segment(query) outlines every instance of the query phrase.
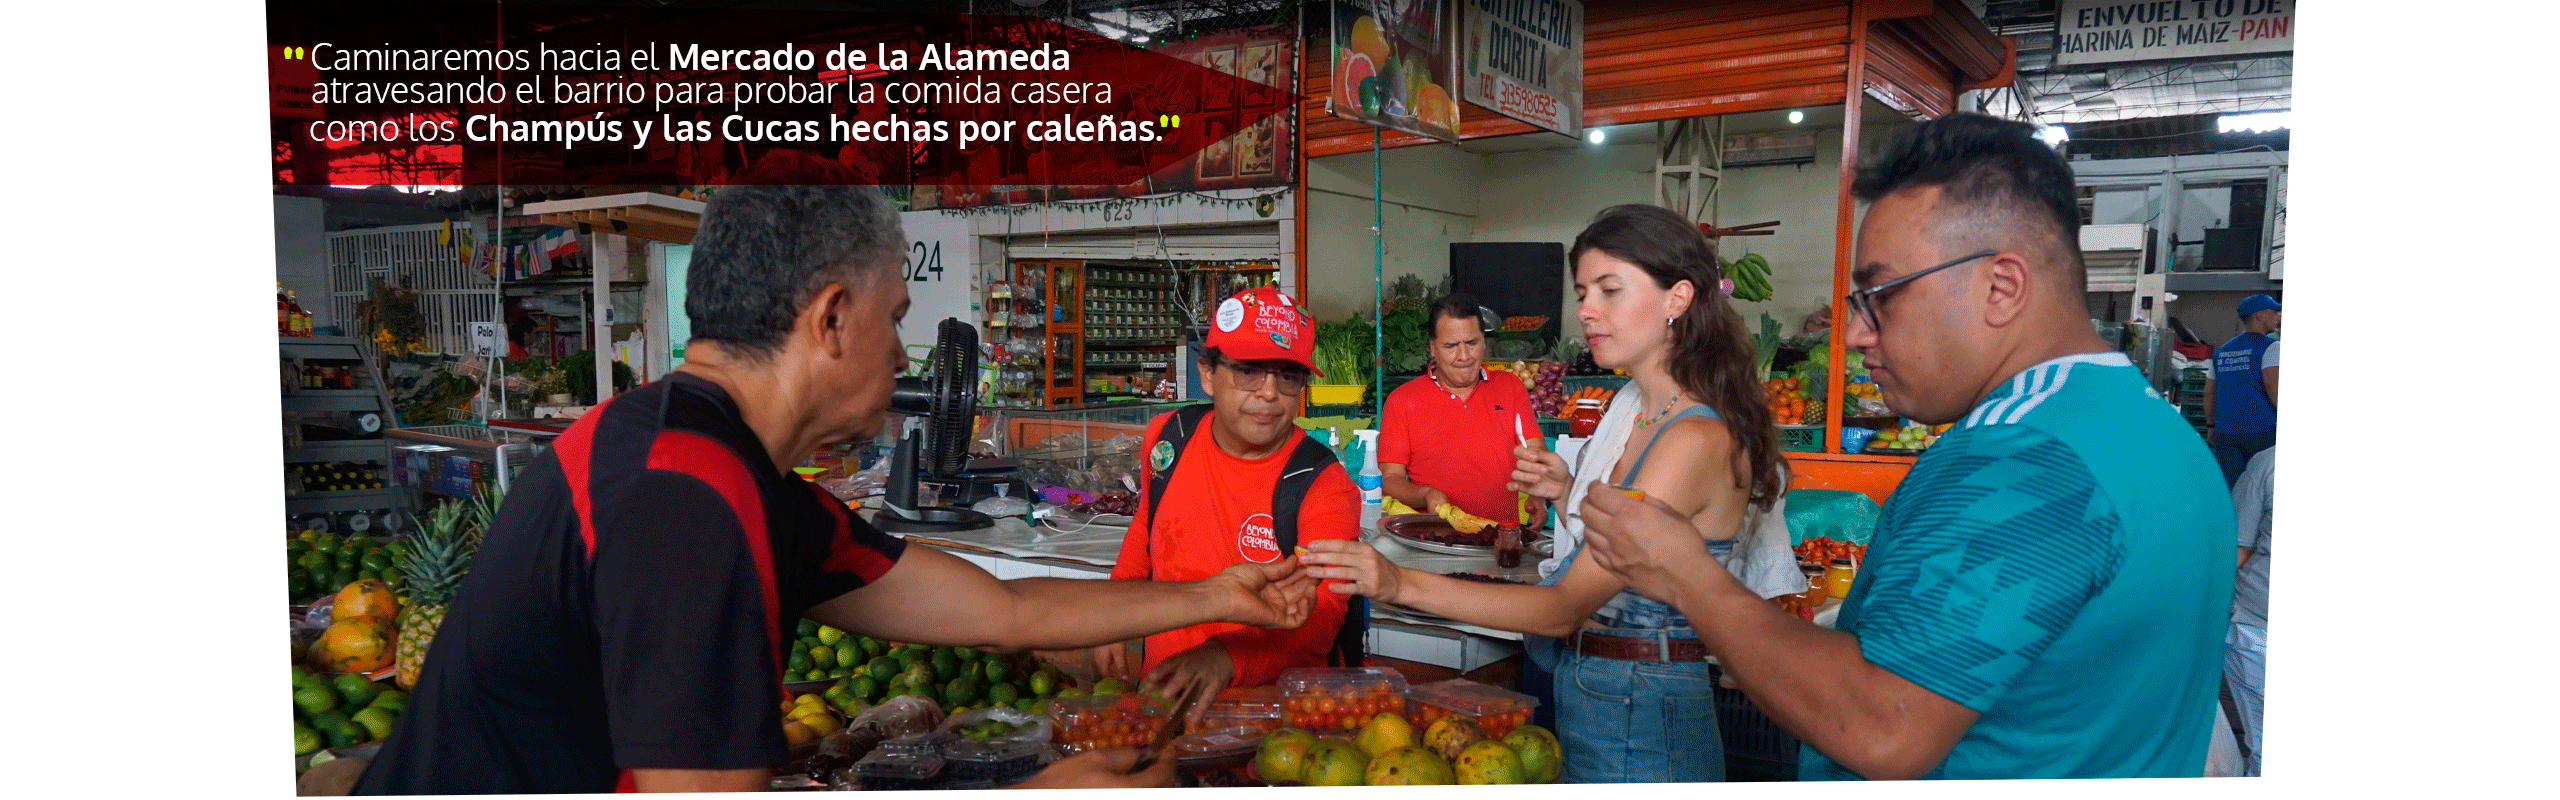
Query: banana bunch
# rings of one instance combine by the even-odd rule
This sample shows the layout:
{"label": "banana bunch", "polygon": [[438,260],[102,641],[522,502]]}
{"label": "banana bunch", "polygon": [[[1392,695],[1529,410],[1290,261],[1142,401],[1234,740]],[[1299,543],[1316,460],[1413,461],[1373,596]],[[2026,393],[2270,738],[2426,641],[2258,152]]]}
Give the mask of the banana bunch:
{"label": "banana bunch", "polygon": [[1769,266],[1764,258],[1755,252],[1721,265],[1726,276],[1734,282],[1734,290],[1732,296],[1736,299],[1756,302],[1769,300],[1774,294],[1769,279]]}

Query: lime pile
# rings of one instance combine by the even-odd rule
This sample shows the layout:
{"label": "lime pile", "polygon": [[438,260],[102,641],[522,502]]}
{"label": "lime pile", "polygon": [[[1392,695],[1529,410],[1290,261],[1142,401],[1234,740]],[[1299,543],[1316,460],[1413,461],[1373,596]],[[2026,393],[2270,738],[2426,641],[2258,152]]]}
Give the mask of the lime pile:
{"label": "lime pile", "polygon": [[934,702],[947,716],[1000,705],[1036,715],[1043,712],[1049,699],[1072,690],[1063,672],[1055,665],[1027,653],[989,654],[966,648],[894,643],[866,636],[858,636],[804,619],[785,666],[787,681],[834,680],[818,695],[833,707],[849,715],[891,698],[912,695]]}
{"label": "lime pile", "polygon": [[1036,727],[1036,723],[1026,723],[1016,724],[990,718],[977,723],[957,728],[953,731],[965,739],[976,741],[983,741],[1008,735]]}
{"label": "lime pile", "polygon": [[407,548],[404,541],[378,542],[362,534],[339,535],[316,529],[291,533],[288,538],[288,570],[292,604],[307,604],[334,593],[349,583],[368,578],[382,580],[397,593],[405,592],[402,575],[392,565],[394,559]]}
{"label": "lime pile", "polygon": [[355,674],[338,675],[334,680],[326,679],[295,665],[292,669],[295,743],[295,755],[309,755],[326,748],[350,747],[380,740],[387,736],[405,707],[406,694]]}

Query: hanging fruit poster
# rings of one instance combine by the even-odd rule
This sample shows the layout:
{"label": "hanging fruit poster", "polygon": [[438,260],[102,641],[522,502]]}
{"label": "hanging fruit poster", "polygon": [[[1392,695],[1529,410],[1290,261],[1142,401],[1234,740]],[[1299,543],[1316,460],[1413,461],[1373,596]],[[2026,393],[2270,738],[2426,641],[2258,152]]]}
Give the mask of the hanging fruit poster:
{"label": "hanging fruit poster", "polygon": [[1167,191],[1260,188],[1290,185],[1294,180],[1294,161],[1297,73],[1296,28],[1287,24],[1236,29],[1159,47],[1154,50],[1251,83],[1289,90],[1284,103],[1256,102],[1240,93],[1203,92],[1201,108],[1183,115],[1182,127],[1204,126],[1213,138],[1211,144],[1198,153],[1150,176],[1148,180],[1122,187],[1120,194],[1130,196]]}
{"label": "hanging fruit poster", "polygon": [[1452,26],[1452,6],[1439,0],[1375,0],[1368,4],[1338,1],[1333,4],[1333,32],[1332,83],[1326,95],[1326,110],[1335,116],[1451,142],[1458,140],[1459,111],[1455,96],[1455,36],[1444,35]]}

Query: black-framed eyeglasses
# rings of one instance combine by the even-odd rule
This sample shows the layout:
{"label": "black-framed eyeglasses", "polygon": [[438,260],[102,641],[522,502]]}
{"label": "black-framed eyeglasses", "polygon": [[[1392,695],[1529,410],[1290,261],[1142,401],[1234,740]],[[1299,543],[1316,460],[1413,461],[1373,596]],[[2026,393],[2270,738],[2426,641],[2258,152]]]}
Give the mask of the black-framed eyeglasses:
{"label": "black-framed eyeglasses", "polygon": [[1848,292],[1843,298],[1850,308],[1857,313],[1870,330],[1881,331],[1877,308],[1880,297],[1885,293],[1923,276],[1974,260],[1997,255],[1998,250],[1985,250],[1956,258],[1876,285]]}
{"label": "black-framed eyeglasses", "polygon": [[1306,386],[1311,376],[1307,370],[1296,368],[1268,368],[1221,357],[1216,364],[1221,368],[1232,372],[1235,385],[1243,391],[1256,391],[1262,387],[1266,377],[1276,380],[1276,388],[1284,394],[1297,394]]}

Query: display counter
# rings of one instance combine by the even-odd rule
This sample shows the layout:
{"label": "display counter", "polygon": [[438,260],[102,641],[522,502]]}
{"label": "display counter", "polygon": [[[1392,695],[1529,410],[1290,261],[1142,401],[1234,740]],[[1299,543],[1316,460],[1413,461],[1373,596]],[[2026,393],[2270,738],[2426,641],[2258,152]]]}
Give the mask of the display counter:
{"label": "display counter", "polygon": [[[1080,524],[1053,517],[1037,527],[1009,517],[990,529],[904,536],[910,541],[951,552],[1002,579],[1041,577],[1107,579],[1126,528],[1120,525]],[[1383,604],[1374,604],[1366,644],[1369,654],[1433,665],[1459,672],[1470,672],[1519,653],[1522,635],[1405,611]],[[1364,536],[1387,558],[1405,567],[1437,573],[1474,572],[1534,583],[1540,558],[1533,553],[1525,554],[1520,567],[1500,569],[1490,556],[1462,556],[1429,552],[1409,547],[1379,533],[1375,510],[1364,515]]]}

